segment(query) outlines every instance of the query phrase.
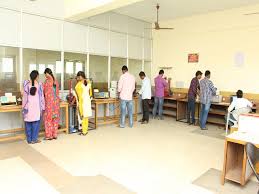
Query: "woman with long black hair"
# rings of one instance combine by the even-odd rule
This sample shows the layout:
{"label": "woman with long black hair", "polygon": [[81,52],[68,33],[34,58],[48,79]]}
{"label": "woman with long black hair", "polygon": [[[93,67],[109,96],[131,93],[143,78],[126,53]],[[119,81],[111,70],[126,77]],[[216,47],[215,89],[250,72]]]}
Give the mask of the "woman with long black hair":
{"label": "woman with long black hair", "polygon": [[86,135],[88,132],[88,118],[92,116],[91,103],[92,90],[91,89],[91,84],[90,80],[87,80],[84,72],[83,71],[79,71],[77,74],[77,78],[78,82],[75,88],[78,100],[79,105],[78,106],[79,110],[79,114],[81,118],[82,122],[82,132],[79,134],[82,135]]}
{"label": "woman with long black hair", "polygon": [[40,128],[40,121],[42,116],[42,112],[45,108],[45,104],[43,92],[43,87],[41,83],[39,81],[39,75],[38,71],[35,70],[30,73],[30,80],[28,80],[24,81],[23,89],[23,93],[22,110],[25,123],[25,129],[26,133],[27,141],[29,144],[33,143],[39,143],[38,136]]}
{"label": "woman with long black hair", "polygon": [[45,139],[48,140],[57,139],[59,121],[60,119],[60,107],[59,90],[59,86],[58,82],[55,78],[51,69],[47,68],[46,68],[44,72],[46,79],[44,85],[45,106],[44,118],[45,130]]}

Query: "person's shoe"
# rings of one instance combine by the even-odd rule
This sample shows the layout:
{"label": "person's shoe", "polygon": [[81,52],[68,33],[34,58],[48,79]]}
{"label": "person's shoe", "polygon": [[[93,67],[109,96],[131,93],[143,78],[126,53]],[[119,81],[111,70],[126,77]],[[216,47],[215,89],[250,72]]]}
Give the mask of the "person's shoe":
{"label": "person's shoe", "polygon": [[206,126],[205,128],[201,128],[201,130],[208,130],[208,128]]}
{"label": "person's shoe", "polygon": [[52,140],[54,138],[49,138],[45,137],[44,140]]}
{"label": "person's shoe", "polygon": [[158,120],[164,120],[164,118],[163,117],[159,117]]}
{"label": "person's shoe", "polygon": [[152,119],[156,119],[156,116],[152,116]]}
{"label": "person's shoe", "polygon": [[194,125],[194,123],[189,123],[189,125]]}
{"label": "person's shoe", "polygon": [[148,124],[148,121],[144,121],[142,122],[140,123],[142,124]]}
{"label": "person's shoe", "polygon": [[119,125],[118,128],[125,128],[125,126],[123,126]]}
{"label": "person's shoe", "polygon": [[42,140],[38,140],[30,142],[33,144],[40,143],[41,141]]}
{"label": "person's shoe", "polygon": [[143,122],[143,119],[141,119],[137,122]]}
{"label": "person's shoe", "polygon": [[53,137],[54,140],[57,140],[57,137]]}

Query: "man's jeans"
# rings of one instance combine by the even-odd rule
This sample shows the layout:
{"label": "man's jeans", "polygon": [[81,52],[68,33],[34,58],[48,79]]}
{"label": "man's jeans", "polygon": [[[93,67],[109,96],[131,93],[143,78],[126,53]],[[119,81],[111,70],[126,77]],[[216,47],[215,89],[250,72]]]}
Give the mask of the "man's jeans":
{"label": "man's jeans", "polygon": [[210,109],[211,103],[207,104],[201,104],[201,108],[200,119],[200,126],[203,130],[204,129],[206,128],[206,124],[208,115]]}
{"label": "man's jeans", "polygon": [[120,121],[120,127],[124,128],[125,126],[126,109],[127,108],[129,120],[129,126],[132,127],[133,127],[133,101],[131,100],[122,100],[121,99],[120,104],[121,113],[120,118],[121,116]]}
{"label": "man's jeans", "polygon": [[158,109],[158,115],[161,119],[163,116],[163,111],[164,97],[155,97],[154,100],[153,115],[153,117],[155,117],[157,113],[157,107]]}
{"label": "man's jeans", "polygon": [[195,99],[190,99],[192,98],[188,99],[188,104],[187,119],[188,123],[196,124],[195,123]]}

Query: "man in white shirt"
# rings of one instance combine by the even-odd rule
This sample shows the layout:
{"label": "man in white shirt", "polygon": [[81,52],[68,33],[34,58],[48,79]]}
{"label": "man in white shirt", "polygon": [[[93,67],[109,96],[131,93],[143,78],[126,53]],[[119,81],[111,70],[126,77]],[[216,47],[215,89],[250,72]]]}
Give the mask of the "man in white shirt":
{"label": "man in white shirt", "polygon": [[140,90],[139,93],[140,94],[142,98],[142,102],[143,118],[140,120],[141,124],[147,124],[149,121],[149,101],[151,98],[151,83],[149,78],[147,77],[143,71],[142,70],[139,74],[140,78],[142,81],[142,85]]}
{"label": "man in white shirt", "polygon": [[232,114],[230,114],[230,119],[236,121],[238,121],[238,118],[240,114],[248,113],[250,112],[253,105],[250,101],[244,98],[243,97],[243,92],[242,90],[238,90],[236,93],[237,99],[233,100],[230,105],[228,109],[228,112]]}

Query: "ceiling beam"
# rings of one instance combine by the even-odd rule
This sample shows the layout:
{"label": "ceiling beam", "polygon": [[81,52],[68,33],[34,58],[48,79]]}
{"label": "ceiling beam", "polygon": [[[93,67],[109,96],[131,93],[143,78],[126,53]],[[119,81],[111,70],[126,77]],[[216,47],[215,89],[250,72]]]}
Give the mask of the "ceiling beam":
{"label": "ceiling beam", "polygon": [[[106,4],[104,1],[102,5],[92,5],[92,8],[89,9],[89,3],[91,3],[91,1],[88,1],[89,2],[88,4],[86,3],[87,1],[82,1],[81,7],[78,0],[73,2],[77,3],[77,5],[73,5],[76,6],[77,6],[76,13],[73,13],[70,9],[71,14],[65,17],[65,20],[69,21],[74,22],[100,14],[110,11],[138,2],[142,1],[144,0],[110,0],[110,3],[109,0],[108,0]],[[71,0],[70,2],[70,6],[73,6],[72,2]],[[67,0],[68,3],[69,0]],[[66,5],[69,6],[69,4]]]}

